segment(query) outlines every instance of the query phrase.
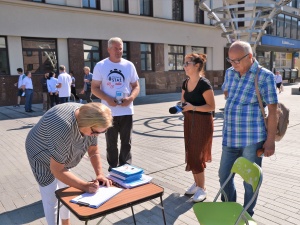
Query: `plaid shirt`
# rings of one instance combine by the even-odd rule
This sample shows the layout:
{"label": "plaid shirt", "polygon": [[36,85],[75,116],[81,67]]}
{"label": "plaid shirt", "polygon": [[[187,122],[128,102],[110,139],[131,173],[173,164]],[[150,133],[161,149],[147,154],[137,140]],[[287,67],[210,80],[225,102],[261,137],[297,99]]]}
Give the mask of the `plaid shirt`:
{"label": "plaid shirt", "polygon": [[[266,140],[267,134],[255,89],[255,78],[258,67],[258,63],[255,59],[255,61],[245,75],[240,76],[238,72],[233,69],[233,67],[226,70],[226,84],[222,84],[228,91],[228,98],[225,107],[224,114],[223,137],[223,145],[226,146],[235,148],[244,147]],[[276,86],[273,73],[265,68],[261,68],[258,77],[258,85],[264,105],[279,103],[278,100],[276,90]]]}

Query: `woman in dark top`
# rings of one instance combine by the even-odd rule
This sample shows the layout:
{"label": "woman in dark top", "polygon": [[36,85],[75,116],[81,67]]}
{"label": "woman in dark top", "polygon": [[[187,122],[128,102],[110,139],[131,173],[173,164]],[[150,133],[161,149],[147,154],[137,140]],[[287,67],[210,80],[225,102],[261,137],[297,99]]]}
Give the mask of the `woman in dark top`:
{"label": "woman in dark top", "polygon": [[181,101],[187,104],[183,107],[184,121],[184,134],[186,158],[186,171],[192,171],[195,183],[186,191],[186,194],[194,194],[193,201],[196,202],[202,201],[206,198],[207,192],[205,186],[205,177],[204,170],[206,167],[206,162],[211,162],[211,152],[213,132],[213,121],[212,112],[215,108],[214,94],[210,82],[204,76],[204,66],[206,62],[206,55],[193,53],[185,56],[185,60],[184,67],[186,74],[188,77],[183,83]]}

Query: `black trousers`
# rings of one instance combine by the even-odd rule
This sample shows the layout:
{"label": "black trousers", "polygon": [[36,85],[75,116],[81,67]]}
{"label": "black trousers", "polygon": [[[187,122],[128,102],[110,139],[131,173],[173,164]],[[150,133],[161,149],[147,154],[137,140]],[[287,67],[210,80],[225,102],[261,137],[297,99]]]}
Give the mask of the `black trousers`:
{"label": "black trousers", "polygon": [[[126,164],[126,163],[131,164],[132,159],[131,150],[131,141],[133,121],[133,116],[131,115],[126,115],[122,116],[117,116],[113,117],[113,127],[109,128],[106,134],[107,152],[107,159],[109,166],[109,170],[112,168]],[[120,134],[121,145],[120,149],[120,153],[119,155],[118,146],[118,135]]]}
{"label": "black trousers", "polygon": [[93,102],[91,98],[92,94],[90,89],[89,91],[85,91],[86,102],[87,100],[88,104],[89,102]]}
{"label": "black trousers", "polygon": [[51,109],[54,105],[55,102],[55,105],[59,104],[59,98],[58,94],[56,95],[54,94],[50,95],[49,93],[50,103],[50,104]]}

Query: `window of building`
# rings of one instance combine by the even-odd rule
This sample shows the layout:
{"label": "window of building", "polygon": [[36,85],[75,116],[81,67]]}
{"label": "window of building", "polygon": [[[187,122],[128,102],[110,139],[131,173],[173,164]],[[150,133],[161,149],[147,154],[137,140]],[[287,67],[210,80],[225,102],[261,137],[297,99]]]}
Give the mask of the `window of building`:
{"label": "window of building", "polygon": [[200,2],[198,1],[194,1],[194,8],[195,22],[199,24],[204,24],[204,11],[199,8],[199,6]]}
{"label": "window of building", "polygon": [[128,48],[128,43],[127,42],[123,42],[123,51],[122,58],[127,59],[128,61],[129,57]]}
{"label": "window of building", "polygon": [[168,47],[168,60],[169,70],[183,70],[184,54],[184,46],[170,45]]}
{"label": "window of building", "polygon": [[192,52],[194,53],[198,53],[199,54],[200,53],[205,54],[206,50],[206,49],[207,48],[203,47],[192,46]]}
{"label": "window of building", "polygon": [[153,14],[153,1],[151,0],[140,0],[140,15],[148,16],[152,16]]}
{"label": "window of building", "polygon": [[56,71],[57,69],[57,44],[55,39],[23,38],[22,39],[22,50],[23,54],[24,68],[25,68],[35,74],[43,74],[47,72]]}
{"label": "window of building", "polygon": [[92,71],[97,62],[101,61],[100,60],[100,45],[99,41],[85,40],[83,40],[84,58],[84,65],[89,67],[91,70]]}
{"label": "window of building", "polygon": [[152,71],[152,45],[150,44],[145,43],[141,43],[140,45],[141,57],[141,70],[146,71]]}
{"label": "window of building", "polygon": [[284,37],[289,38],[291,37],[291,16],[289,16],[285,15],[285,20],[284,33]]}
{"label": "window of building", "polygon": [[0,75],[9,74],[9,66],[7,46],[6,39],[5,37],[0,37]]}
{"label": "window of building", "polygon": [[128,0],[113,0],[113,11],[115,12],[128,13]]}
{"label": "window of building", "polygon": [[297,39],[297,25],[298,19],[294,17],[292,17],[291,28],[291,38],[293,39]]}
{"label": "window of building", "polygon": [[172,0],[172,16],[173,20],[182,21],[183,21],[183,0]]}
{"label": "window of building", "polygon": [[277,33],[276,36],[283,37],[284,33],[284,14],[279,14],[277,17],[277,30],[276,28]]}
{"label": "window of building", "polygon": [[98,9],[100,9],[100,1],[98,0],[82,0],[82,4],[83,8]]}
{"label": "window of building", "polygon": [[298,19],[298,24],[297,28],[298,30],[297,32],[298,34],[297,38],[299,41],[300,37],[300,19]]}

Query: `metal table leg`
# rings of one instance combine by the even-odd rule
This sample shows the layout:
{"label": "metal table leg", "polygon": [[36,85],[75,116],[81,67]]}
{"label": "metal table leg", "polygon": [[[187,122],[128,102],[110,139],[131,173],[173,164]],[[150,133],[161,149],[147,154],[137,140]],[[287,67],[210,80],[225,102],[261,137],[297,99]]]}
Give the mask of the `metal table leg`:
{"label": "metal table leg", "polygon": [[136,221],[135,216],[132,205],[131,208],[134,221],[134,224],[136,225]]}
{"label": "metal table leg", "polygon": [[164,224],[166,225],[166,221],[164,209],[163,205],[162,196],[160,196],[161,204],[162,207],[161,207],[164,221]]}
{"label": "metal table leg", "polygon": [[57,209],[57,225],[59,225],[59,216],[60,204],[60,200],[58,200]]}

